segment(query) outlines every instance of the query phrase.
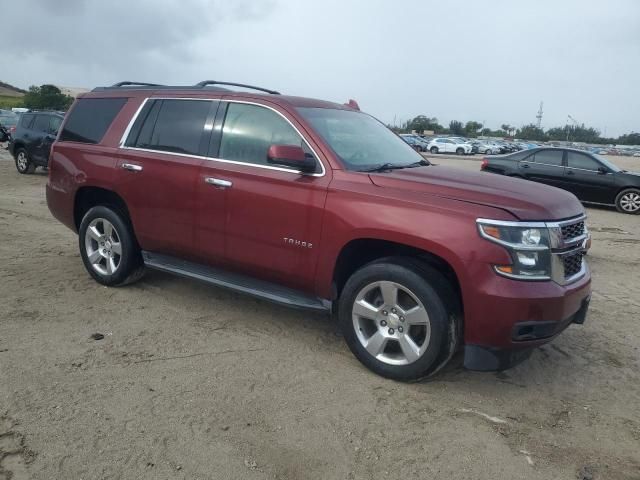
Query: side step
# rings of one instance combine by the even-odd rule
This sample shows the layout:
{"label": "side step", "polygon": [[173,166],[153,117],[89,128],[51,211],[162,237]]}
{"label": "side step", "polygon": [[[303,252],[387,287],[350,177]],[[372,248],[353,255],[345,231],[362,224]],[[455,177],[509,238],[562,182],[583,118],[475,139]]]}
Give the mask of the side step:
{"label": "side step", "polygon": [[220,269],[190,262],[166,255],[143,251],[142,254],[145,265],[150,268],[199,280],[209,284],[226,288],[290,307],[326,312],[330,312],[331,302],[279,285],[240,274],[228,272]]}

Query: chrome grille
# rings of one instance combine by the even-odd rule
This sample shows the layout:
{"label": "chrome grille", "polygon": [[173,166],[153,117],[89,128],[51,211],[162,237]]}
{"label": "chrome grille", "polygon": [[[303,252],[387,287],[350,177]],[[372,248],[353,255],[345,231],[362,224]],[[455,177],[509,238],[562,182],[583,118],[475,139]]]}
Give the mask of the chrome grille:
{"label": "chrome grille", "polygon": [[564,269],[564,273],[565,279],[573,276],[579,273],[582,269],[583,253],[582,251],[568,255],[562,257]]}
{"label": "chrome grille", "polygon": [[580,221],[578,222],[562,226],[561,227],[561,231],[563,240],[566,241],[570,240],[574,238],[582,236],[585,232],[585,221]]}

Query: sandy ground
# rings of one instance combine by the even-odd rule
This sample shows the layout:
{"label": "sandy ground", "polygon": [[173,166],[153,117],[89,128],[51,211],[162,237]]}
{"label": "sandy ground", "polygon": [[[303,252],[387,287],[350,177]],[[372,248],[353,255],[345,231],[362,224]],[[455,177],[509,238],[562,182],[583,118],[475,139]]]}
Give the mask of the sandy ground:
{"label": "sandy ground", "polygon": [[[640,217],[625,216],[607,209],[589,209],[589,224],[595,239],[589,259],[594,275],[594,295],[587,324],[571,327],[553,343],[537,350],[526,363],[503,373],[473,373],[454,366],[430,381],[414,384],[394,383],[370,373],[351,355],[330,318],[289,310],[191,281],[153,272],[131,287],[108,289],[92,281],[80,261],[76,236],[52,218],[43,198],[46,174],[19,176],[7,152],[0,152],[0,479],[201,479],[256,478],[354,479],[385,478],[474,479],[640,479]],[[438,162],[476,169],[477,161],[438,158]],[[89,339],[95,331],[106,335],[102,341]]]}

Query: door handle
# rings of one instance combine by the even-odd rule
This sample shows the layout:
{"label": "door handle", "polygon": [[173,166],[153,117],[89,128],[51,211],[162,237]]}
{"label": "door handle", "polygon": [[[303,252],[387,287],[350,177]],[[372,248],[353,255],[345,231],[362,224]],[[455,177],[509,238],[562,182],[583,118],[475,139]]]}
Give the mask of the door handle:
{"label": "door handle", "polygon": [[227,180],[219,179],[211,177],[205,177],[205,182],[208,184],[213,185],[217,187],[228,188],[232,186],[232,182]]}
{"label": "door handle", "polygon": [[568,170],[567,173],[567,175],[574,175],[574,172],[572,170]]}
{"label": "door handle", "polygon": [[527,169],[531,167],[527,164],[523,164],[522,167],[523,168]]}
{"label": "door handle", "polygon": [[135,172],[139,172],[143,170],[143,167],[139,165],[127,163],[124,163],[120,166],[124,169]]}

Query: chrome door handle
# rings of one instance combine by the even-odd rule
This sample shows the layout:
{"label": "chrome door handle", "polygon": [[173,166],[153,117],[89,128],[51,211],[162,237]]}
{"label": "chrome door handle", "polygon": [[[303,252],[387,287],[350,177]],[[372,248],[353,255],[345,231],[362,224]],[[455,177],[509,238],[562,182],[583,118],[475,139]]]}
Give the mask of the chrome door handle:
{"label": "chrome door handle", "polygon": [[139,172],[143,170],[143,167],[139,165],[126,163],[124,163],[120,166],[124,169],[135,172]]}
{"label": "chrome door handle", "polygon": [[231,181],[219,179],[211,177],[205,177],[205,182],[208,184],[224,188],[228,188],[232,186],[232,182]]}

